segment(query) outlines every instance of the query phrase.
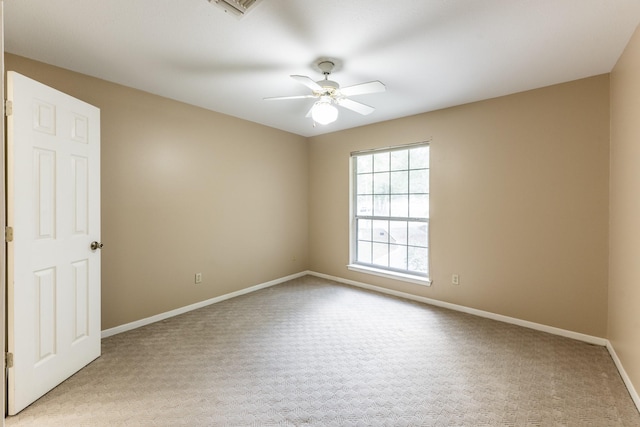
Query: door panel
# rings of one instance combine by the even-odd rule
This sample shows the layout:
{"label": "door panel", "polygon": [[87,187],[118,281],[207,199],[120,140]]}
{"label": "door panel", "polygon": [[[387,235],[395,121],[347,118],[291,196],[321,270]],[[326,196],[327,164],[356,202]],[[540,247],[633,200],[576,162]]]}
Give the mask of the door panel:
{"label": "door panel", "polygon": [[72,263],[73,275],[72,273],[74,295],[75,299],[74,316],[74,326],[73,345],[77,342],[88,335],[90,319],[89,318],[89,303],[88,299],[89,295],[88,269],[89,261],[86,259]]}
{"label": "door panel", "polygon": [[18,412],[100,355],[100,251],[90,250],[91,241],[100,239],[100,118],[98,109],[81,101],[13,72],[7,74],[7,97],[12,102],[13,112],[7,119],[7,224],[14,227],[14,241],[8,244],[7,323],[8,351],[14,355],[14,366],[8,369],[8,411],[10,415]]}
{"label": "door panel", "polygon": [[55,333],[57,329],[56,308],[56,268],[50,268],[43,270],[34,272],[36,290],[35,288],[36,326],[36,335],[37,345],[35,363],[37,365],[56,354],[56,344]]}

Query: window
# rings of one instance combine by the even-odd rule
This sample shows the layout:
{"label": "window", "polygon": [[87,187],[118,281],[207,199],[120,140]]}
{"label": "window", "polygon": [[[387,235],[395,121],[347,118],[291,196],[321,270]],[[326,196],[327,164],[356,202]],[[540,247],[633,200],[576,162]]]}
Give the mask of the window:
{"label": "window", "polygon": [[351,236],[351,260],[350,269],[428,284],[429,264],[428,248],[429,234],[429,146],[426,142],[412,145],[382,150],[352,153]]}

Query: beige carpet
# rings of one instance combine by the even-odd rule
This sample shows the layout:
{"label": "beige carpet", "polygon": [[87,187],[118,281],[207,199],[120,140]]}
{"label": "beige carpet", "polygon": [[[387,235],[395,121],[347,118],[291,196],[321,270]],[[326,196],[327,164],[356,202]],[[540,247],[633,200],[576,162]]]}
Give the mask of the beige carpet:
{"label": "beige carpet", "polygon": [[606,349],[532,330],[370,292],[308,276],[103,340],[103,356],[15,417],[6,420],[7,426],[476,426],[640,426],[640,417]]}

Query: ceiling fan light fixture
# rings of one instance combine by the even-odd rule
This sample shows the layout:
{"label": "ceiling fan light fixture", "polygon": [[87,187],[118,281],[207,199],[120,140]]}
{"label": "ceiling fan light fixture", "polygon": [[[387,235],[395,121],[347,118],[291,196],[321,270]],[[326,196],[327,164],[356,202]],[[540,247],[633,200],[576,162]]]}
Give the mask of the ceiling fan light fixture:
{"label": "ceiling fan light fixture", "polygon": [[311,90],[311,94],[304,95],[285,96],[262,98],[266,100],[280,100],[313,98],[318,99],[308,111],[305,117],[312,118],[314,128],[316,124],[326,125],[336,121],[339,115],[338,106],[363,115],[371,114],[376,108],[348,98],[352,96],[381,92],[385,91],[385,85],[378,80],[353,85],[342,88],[336,81],[329,80],[329,75],[335,70],[336,60],[322,59],[315,62],[315,68],[323,73],[324,79],[316,81],[307,76],[301,75],[290,75],[291,78]]}
{"label": "ceiling fan light fixture", "polygon": [[326,125],[331,123],[337,120],[338,114],[338,109],[332,104],[330,100],[325,100],[321,99],[315,103],[311,111],[311,116],[314,122],[318,123],[322,125]]}

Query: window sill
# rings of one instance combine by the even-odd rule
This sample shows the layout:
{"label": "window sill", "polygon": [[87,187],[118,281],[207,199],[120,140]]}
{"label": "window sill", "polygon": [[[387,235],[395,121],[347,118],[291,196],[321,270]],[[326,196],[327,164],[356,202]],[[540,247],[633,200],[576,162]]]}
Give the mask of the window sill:
{"label": "window sill", "polygon": [[350,264],[346,266],[350,270],[359,272],[383,277],[398,280],[426,286],[431,286],[432,281],[428,277],[424,277],[416,276],[400,273],[354,264]]}

